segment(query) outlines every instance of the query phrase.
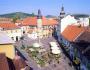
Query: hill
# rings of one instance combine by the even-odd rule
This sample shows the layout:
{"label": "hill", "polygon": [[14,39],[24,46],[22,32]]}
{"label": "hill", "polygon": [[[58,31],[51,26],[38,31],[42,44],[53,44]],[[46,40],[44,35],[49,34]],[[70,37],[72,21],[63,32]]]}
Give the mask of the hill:
{"label": "hill", "polygon": [[0,15],[0,17],[13,18],[17,16],[21,18],[21,19],[26,17],[35,16],[35,14],[34,13],[30,14],[21,12],[13,12],[15,13],[11,13]]}
{"label": "hill", "polygon": [[55,16],[51,15],[47,15],[46,18],[58,18]]}

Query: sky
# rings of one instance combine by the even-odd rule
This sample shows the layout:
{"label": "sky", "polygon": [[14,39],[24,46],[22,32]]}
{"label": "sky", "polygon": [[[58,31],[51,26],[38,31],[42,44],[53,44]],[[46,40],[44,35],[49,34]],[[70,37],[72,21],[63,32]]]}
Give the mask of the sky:
{"label": "sky", "polygon": [[68,14],[90,14],[90,0],[0,0],[0,14],[3,14],[15,12],[22,12],[29,13],[33,13],[37,14],[37,10],[40,9],[43,15],[53,15],[58,16],[61,10],[62,5],[62,3],[65,9],[65,12]]}

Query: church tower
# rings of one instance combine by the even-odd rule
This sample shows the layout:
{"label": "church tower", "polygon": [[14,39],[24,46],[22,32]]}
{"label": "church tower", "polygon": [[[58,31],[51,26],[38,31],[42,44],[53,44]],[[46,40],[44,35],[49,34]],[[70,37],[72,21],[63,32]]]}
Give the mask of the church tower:
{"label": "church tower", "polygon": [[40,9],[38,10],[37,21],[37,28],[42,28],[42,15]]}
{"label": "church tower", "polygon": [[60,19],[61,19],[65,17],[65,14],[63,5],[62,4],[60,15]]}
{"label": "church tower", "polygon": [[60,42],[61,37],[60,39],[61,27],[61,21],[65,16],[64,8],[63,5],[62,5],[59,17],[58,18],[59,23],[58,21],[57,32],[58,39]]}
{"label": "church tower", "polygon": [[38,10],[37,21],[37,26],[38,34],[37,32],[38,37],[39,41],[38,39],[38,43],[40,43],[40,38],[42,38],[42,15],[40,9]]}

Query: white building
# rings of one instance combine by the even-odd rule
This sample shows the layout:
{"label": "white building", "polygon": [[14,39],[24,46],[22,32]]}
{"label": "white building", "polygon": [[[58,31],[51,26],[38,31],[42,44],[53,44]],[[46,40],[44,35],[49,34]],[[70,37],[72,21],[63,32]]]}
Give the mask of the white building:
{"label": "white building", "polygon": [[1,32],[2,30],[4,32],[15,41],[18,41],[22,35],[22,33],[21,28],[13,23],[0,23]]}
{"label": "white building", "polygon": [[73,17],[74,16],[69,15],[65,16],[62,20],[61,18],[61,34],[67,26],[70,25],[77,23],[77,20]]}
{"label": "white building", "polygon": [[79,23],[83,26],[89,26],[89,15],[83,14],[76,14],[74,15],[73,15],[78,22],[79,20]]}

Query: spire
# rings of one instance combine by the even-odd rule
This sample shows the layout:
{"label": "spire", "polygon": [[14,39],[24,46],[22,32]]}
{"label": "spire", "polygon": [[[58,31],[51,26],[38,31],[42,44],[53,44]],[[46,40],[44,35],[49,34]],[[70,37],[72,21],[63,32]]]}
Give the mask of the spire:
{"label": "spire", "polygon": [[62,5],[60,15],[61,20],[63,18],[64,18],[65,15],[63,3]]}
{"label": "spire", "polygon": [[64,11],[64,8],[62,3],[61,11]]}
{"label": "spire", "polygon": [[42,15],[40,10],[39,8],[37,18],[40,19],[42,18]]}

